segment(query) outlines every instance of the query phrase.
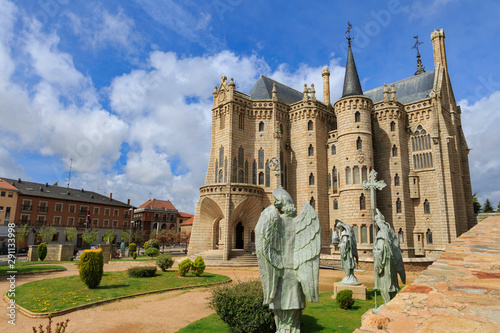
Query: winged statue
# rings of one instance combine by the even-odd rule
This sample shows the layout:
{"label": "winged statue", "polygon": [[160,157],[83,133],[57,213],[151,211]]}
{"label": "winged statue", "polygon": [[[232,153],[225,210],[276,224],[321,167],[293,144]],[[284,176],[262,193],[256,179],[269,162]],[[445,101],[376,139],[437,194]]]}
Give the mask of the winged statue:
{"label": "winged statue", "polygon": [[306,305],[305,297],[311,302],[318,302],[319,256],[321,248],[321,236],[320,223],[316,212],[310,204],[304,203],[299,215],[288,192],[280,186],[273,191],[274,205],[269,206],[262,212],[256,227],[256,249],[260,273],[264,294],[264,303],[274,310],[277,332],[300,332],[300,316]]}
{"label": "winged statue", "polygon": [[354,270],[359,259],[358,254],[356,240],[354,232],[352,228],[349,224],[343,222],[339,219],[336,219],[335,224],[335,228],[341,231],[339,245],[341,252],[341,265],[345,272],[346,276],[340,283],[346,285],[361,285],[357,279],[354,274]]}

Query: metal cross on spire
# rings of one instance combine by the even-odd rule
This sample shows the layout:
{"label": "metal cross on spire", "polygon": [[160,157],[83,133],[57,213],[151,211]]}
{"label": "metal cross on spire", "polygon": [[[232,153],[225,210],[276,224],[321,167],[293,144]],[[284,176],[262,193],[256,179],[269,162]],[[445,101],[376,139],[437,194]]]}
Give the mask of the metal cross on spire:
{"label": "metal cross on spire", "polygon": [[420,57],[420,55],[418,47],[419,45],[423,44],[423,42],[419,42],[418,39],[418,35],[417,35],[413,37],[415,39],[415,43],[413,47],[412,48],[412,49],[416,49],[417,51],[417,57]]}
{"label": "metal cross on spire", "polygon": [[348,20],[347,26],[348,24],[347,31],[344,33],[348,34],[348,38],[347,36],[346,38],[350,47],[351,44],[351,40],[354,39],[350,37],[350,30],[352,29],[352,25]]}

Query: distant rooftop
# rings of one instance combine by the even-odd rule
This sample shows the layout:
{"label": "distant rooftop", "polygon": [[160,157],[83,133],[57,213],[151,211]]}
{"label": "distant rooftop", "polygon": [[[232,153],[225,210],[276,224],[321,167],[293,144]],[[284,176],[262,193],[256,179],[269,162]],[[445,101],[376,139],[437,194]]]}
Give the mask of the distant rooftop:
{"label": "distant rooftop", "polygon": [[303,99],[303,93],[289,87],[267,77],[261,75],[251,90],[249,94],[252,100],[271,100],[272,96],[273,84],[276,84],[277,97],[279,102],[287,104],[292,104],[297,102]]}
{"label": "distant rooftop", "polygon": [[153,209],[176,210],[177,210],[171,201],[160,200],[154,199],[150,199],[138,207],[138,209],[144,208]]}

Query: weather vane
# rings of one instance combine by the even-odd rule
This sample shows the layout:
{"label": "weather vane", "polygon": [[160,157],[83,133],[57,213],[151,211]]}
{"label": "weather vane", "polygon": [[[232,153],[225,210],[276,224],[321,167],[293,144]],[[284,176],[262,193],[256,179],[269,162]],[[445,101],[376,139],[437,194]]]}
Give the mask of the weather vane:
{"label": "weather vane", "polygon": [[350,30],[352,29],[352,25],[348,20],[347,26],[348,24],[347,31],[344,33],[348,34],[348,38],[347,36],[346,38],[350,47],[351,44],[351,40],[354,39],[350,37]]}
{"label": "weather vane", "polygon": [[418,39],[418,35],[416,36],[412,37],[416,40],[414,46],[413,45],[412,49],[416,49],[417,51],[417,57],[420,57],[420,55],[418,47],[419,45],[423,44],[423,42],[419,42]]}

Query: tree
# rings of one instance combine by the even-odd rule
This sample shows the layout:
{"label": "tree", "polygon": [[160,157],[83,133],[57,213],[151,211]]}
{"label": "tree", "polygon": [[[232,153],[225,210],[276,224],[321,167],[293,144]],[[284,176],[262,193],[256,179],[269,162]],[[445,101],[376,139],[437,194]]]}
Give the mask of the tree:
{"label": "tree", "polygon": [[156,237],[156,238],[159,242],[160,246],[162,246],[162,251],[163,251],[165,246],[171,246],[174,242],[174,235],[171,231],[165,230],[161,230],[157,236]]}
{"label": "tree", "polygon": [[484,204],[483,208],[483,212],[485,213],[489,213],[494,212],[493,206],[492,205],[488,198],[487,198]]}
{"label": "tree", "polygon": [[181,232],[179,235],[179,243],[186,246],[186,252],[190,241],[190,236],[191,236],[190,232],[189,234],[185,232]]}
{"label": "tree", "polygon": [[77,227],[66,227],[65,231],[64,231],[67,241],[72,242],[74,242],[77,238],[78,232],[76,228]]}
{"label": "tree", "polygon": [[102,237],[103,241],[111,243],[115,240],[116,236],[114,229],[110,230],[109,230],[105,233],[104,233]]}
{"label": "tree", "polygon": [[17,226],[15,232],[15,236],[16,248],[19,250],[22,244],[28,236],[29,234],[29,230],[26,230],[27,226],[27,224],[25,224],[21,227],[22,226]]}
{"label": "tree", "polygon": [[500,200],[497,206],[497,212],[500,212]]}
{"label": "tree", "polygon": [[473,204],[474,214],[477,214],[481,212],[481,209],[482,207],[477,197],[477,192],[473,194]]}
{"label": "tree", "polygon": [[53,237],[57,232],[55,228],[51,226],[43,225],[38,233],[41,238],[43,243],[47,244],[53,240]]}
{"label": "tree", "polygon": [[146,231],[141,230],[137,230],[133,232],[131,236],[133,242],[137,243],[138,245],[143,244],[144,244],[147,238]]}
{"label": "tree", "polygon": [[124,230],[123,232],[122,230],[121,236],[121,240],[126,243],[128,243],[130,239],[130,233],[128,231]]}
{"label": "tree", "polygon": [[98,240],[98,231],[95,229],[85,229],[83,234],[82,237],[83,241],[84,241],[90,245],[92,243]]}

